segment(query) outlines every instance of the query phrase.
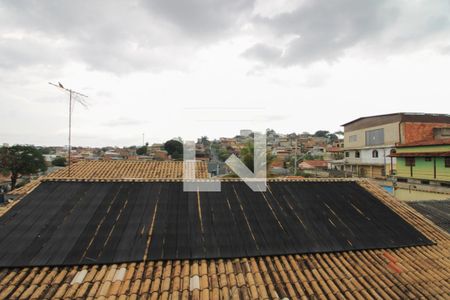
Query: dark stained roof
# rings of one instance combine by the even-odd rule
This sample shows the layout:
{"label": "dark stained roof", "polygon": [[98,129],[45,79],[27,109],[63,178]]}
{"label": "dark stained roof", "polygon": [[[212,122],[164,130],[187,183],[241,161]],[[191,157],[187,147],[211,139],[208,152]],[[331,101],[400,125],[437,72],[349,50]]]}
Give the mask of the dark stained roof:
{"label": "dark stained roof", "polygon": [[[302,254],[258,257],[246,257],[233,259],[165,260],[103,265],[82,265],[62,267],[44,267],[0,268],[0,299],[183,299],[359,299],[449,299],[450,291],[450,235],[441,230],[411,207],[398,201],[378,186],[365,180],[358,180],[357,183],[381,201],[436,244],[428,246],[422,246],[329,253]],[[337,180],[323,179],[304,179],[303,181],[324,182]]]}
{"label": "dark stained roof", "polygon": [[243,182],[222,182],[222,192],[183,192],[183,182],[44,182],[0,219],[0,267],[105,264],[151,260],[198,259],[225,258],[329,252],[424,245],[431,245],[430,241],[377,199],[353,182],[271,182],[268,186],[269,192],[255,193]]}
{"label": "dark stained roof", "polygon": [[408,204],[432,221],[438,226],[445,230],[448,233],[450,233],[450,200],[435,200],[431,201],[420,201],[408,202]]}

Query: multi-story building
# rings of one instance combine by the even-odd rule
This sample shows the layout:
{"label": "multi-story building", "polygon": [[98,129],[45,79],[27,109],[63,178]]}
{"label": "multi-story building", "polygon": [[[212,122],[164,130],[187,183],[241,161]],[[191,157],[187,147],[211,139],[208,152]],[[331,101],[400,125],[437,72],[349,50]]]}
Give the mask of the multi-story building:
{"label": "multi-story building", "polygon": [[397,172],[396,176],[398,182],[405,182],[417,184],[432,184],[450,187],[450,128],[435,129],[435,136],[433,140],[426,140],[418,142],[408,143],[397,145],[397,152],[391,155],[397,158]]}
{"label": "multi-story building", "polygon": [[354,176],[378,178],[385,178],[388,174],[395,175],[396,165],[396,157],[390,155],[396,153],[396,144],[413,143],[433,138],[433,130],[436,128],[445,128],[450,127],[450,115],[438,114],[410,113],[394,113],[392,114],[381,115],[366,117],[362,117],[342,125],[344,128],[344,170]]}

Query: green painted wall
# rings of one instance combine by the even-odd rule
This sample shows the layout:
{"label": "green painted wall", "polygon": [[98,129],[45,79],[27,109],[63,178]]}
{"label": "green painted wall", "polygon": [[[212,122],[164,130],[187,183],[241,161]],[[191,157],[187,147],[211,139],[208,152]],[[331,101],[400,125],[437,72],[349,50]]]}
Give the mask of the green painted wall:
{"label": "green painted wall", "polygon": [[405,165],[405,158],[401,157],[397,157],[397,164],[396,168],[398,177],[430,180],[449,181],[450,183],[450,168],[445,168],[445,161],[443,157],[436,157],[436,178],[434,178],[434,165],[433,161],[433,157],[431,161],[425,161],[425,157],[416,157],[415,162],[415,166],[413,166],[413,175],[411,178],[410,169],[411,167]]}
{"label": "green painted wall", "polygon": [[410,147],[400,148],[396,148],[397,153],[402,153],[421,152],[439,152],[450,151],[450,145],[436,145],[434,146],[424,146]]}

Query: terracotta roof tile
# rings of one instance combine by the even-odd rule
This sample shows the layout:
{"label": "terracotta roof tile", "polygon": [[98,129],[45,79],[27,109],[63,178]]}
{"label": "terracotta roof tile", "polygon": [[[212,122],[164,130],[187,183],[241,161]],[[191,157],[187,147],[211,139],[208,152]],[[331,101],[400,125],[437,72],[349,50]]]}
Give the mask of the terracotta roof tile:
{"label": "terracotta roof tile", "polygon": [[[43,176],[26,184],[25,185],[10,192],[9,195],[23,195],[28,193],[35,189],[43,180],[96,180],[100,181],[123,180],[138,180],[142,181],[160,179],[179,179],[183,178],[183,161],[136,161],[132,160],[112,161],[106,160],[104,161],[81,161],[76,163],[71,166],[70,177],[68,167],[60,169],[46,176]],[[205,179],[209,177],[208,171],[206,162],[198,161],[196,164],[196,178]]]}

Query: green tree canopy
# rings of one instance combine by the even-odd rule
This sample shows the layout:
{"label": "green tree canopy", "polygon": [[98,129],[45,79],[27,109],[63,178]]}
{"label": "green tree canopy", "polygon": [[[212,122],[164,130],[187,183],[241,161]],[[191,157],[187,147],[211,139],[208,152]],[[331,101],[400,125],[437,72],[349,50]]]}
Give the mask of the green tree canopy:
{"label": "green tree canopy", "polygon": [[314,137],[328,137],[329,131],[323,130],[319,130],[314,133]]}
{"label": "green tree canopy", "polygon": [[42,154],[38,149],[33,146],[29,145],[16,145],[9,147],[0,147],[0,171],[4,174],[10,174],[11,178],[11,188],[14,189],[16,185],[19,175],[28,175],[37,173],[40,171],[45,171],[47,168],[45,164],[44,158]]}
{"label": "green tree canopy", "polygon": [[67,162],[66,158],[64,157],[57,157],[52,161],[52,165],[55,166],[63,167],[66,166]]}
{"label": "green tree canopy", "polygon": [[139,155],[147,155],[148,145],[148,143],[145,144],[145,145],[136,149],[136,154]]}
{"label": "green tree canopy", "polygon": [[329,142],[334,142],[339,140],[338,136],[335,134],[333,133],[329,133],[327,137]]}
{"label": "green tree canopy", "polygon": [[171,139],[173,140],[166,141],[164,145],[164,149],[168,152],[169,155],[171,155],[172,159],[179,160],[183,158],[183,144],[179,141],[175,140]]}
{"label": "green tree canopy", "polygon": [[[247,143],[245,147],[241,150],[240,155],[240,157],[243,163],[253,172],[254,172],[254,145],[253,141]],[[269,152],[271,151],[266,151],[266,162],[267,174],[269,174],[269,169],[275,157]]]}
{"label": "green tree canopy", "polygon": [[198,138],[198,143],[200,143],[204,145],[205,146],[209,146],[211,143],[208,138],[207,136],[202,136],[199,140]]}

